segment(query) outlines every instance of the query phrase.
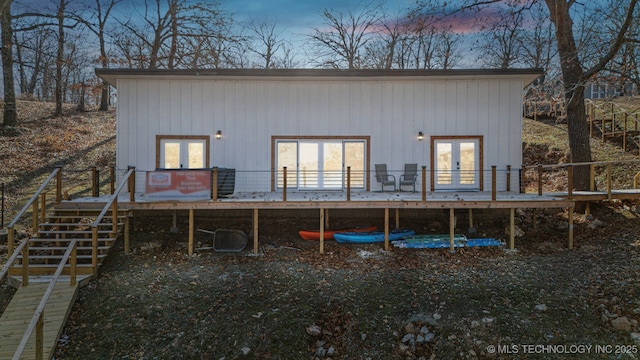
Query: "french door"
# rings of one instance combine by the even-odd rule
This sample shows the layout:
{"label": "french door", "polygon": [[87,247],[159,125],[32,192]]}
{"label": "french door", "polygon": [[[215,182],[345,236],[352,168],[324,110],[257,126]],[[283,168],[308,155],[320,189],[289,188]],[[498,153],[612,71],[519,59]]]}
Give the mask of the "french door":
{"label": "french door", "polygon": [[199,169],[207,167],[208,149],[208,139],[197,137],[188,138],[169,137],[165,138],[160,138],[158,146],[159,150],[158,168],[171,169]]}
{"label": "french door", "polygon": [[433,180],[433,186],[434,190],[480,190],[481,173],[482,167],[480,161],[480,138],[466,138],[460,139],[456,138],[448,139],[433,139],[433,167],[434,171]]}
{"label": "french door", "polygon": [[364,188],[365,182],[365,164],[366,142],[361,140],[335,139],[288,139],[286,140],[278,140],[276,147],[277,188],[282,188],[284,184],[283,167],[287,166],[287,187],[303,190],[340,190],[346,187],[347,175],[347,167],[351,168],[350,178],[352,188]]}

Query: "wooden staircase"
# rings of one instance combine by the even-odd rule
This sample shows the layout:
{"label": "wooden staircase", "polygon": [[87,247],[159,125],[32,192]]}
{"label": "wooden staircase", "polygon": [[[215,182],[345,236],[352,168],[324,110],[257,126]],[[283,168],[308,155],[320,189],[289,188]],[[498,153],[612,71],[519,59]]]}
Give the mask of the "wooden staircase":
{"label": "wooden staircase", "polygon": [[629,111],[612,101],[597,103],[592,100],[587,99],[585,103],[586,105],[587,119],[590,126],[590,136],[595,137],[597,132],[599,133],[602,143],[611,139],[618,139],[620,146],[627,152],[629,143],[634,148],[640,148],[640,117],[637,111]]}
{"label": "wooden staircase", "polygon": [[[117,212],[115,221],[110,213],[104,216],[102,220],[95,229],[91,226],[102,209],[58,209],[44,221],[39,224],[36,234],[28,240],[28,262],[26,266],[22,254],[18,255],[16,261],[9,269],[9,275],[15,286],[22,282],[24,270],[27,269],[31,282],[38,282],[47,278],[54,273],[68,246],[69,242],[73,239],[77,239],[77,272],[81,282],[96,274],[106,256],[127,224],[127,213],[123,211]],[[69,275],[70,264],[66,264],[63,275]],[[96,231],[96,252],[94,253],[93,235]]]}

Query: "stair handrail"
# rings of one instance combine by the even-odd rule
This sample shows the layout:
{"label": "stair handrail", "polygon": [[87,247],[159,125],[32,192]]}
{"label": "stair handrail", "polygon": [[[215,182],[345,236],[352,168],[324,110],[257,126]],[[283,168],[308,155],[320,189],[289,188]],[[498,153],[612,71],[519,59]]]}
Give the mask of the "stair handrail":
{"label": "stair handrail", "polygon": [[38,198],[45,188],[57,175],[61,169],[60,167],[56,167],[49,176],[43,183],[36,192],[18,213],[15,217],[13,221],[7,226],[7,229],[12,229],[22,216],[33,203]]}
{"label": "stair handrail", "polygon": [[[8,254],[12,256],[13,250],[14,232],[14,228],[16,224],[24,214],[28,208],[32,206],[34,202],[38,199],[40,195],[53,179],[56,178],[57,180],[56,188],[57,198],[61,187],[60,178],[59,176],[61,169],[59,166],[55,168],[30,199],[23,207],[14,218],[7,227],[8,233],[7,242],[8,250]],[[33,217],[38,216],[34,212]]]}
{"label": "stair handrail", "polygon": [[[131,175],[135,170],[134,168],[130,168],[127,173],[118,186],[114,192],[106,203],[102,210],[95,220],[91,225],[92,228],[97,228],[108,210],[112,206],[113,202],[117,199],[124,186],[128,184],[128,180]],[[113,219],[114,223],[117,219]]]}
{"label": "stair handrail", "polygon": [[2,281],[6,275],[7,275],[10,268],[14,263],[17,258],[24,247],[29,240],[30,239],[24,239],[14,250],[13,254],[8,259],[0,272],[0,281]]}
{"label": "stair handrail", "polygon": [[[43,359],[43,348],[38,349],[38,344],[42,344],[43,320],[42,318],[44,309],[63,270],[67,262],[76,248],[77,239],[73,239],[69,242],[68,247],[57,268],[31,320],[13,356],[12,360],[18,360],[20,359],[31,336],[34,330],[36,330],[36,359]],[[72,275],[71,282],[71,286],[75,283],[74,275]],[[72,264],[72,268],[71,272],[75,275],[75,271],[73,268],[76,264]]]}

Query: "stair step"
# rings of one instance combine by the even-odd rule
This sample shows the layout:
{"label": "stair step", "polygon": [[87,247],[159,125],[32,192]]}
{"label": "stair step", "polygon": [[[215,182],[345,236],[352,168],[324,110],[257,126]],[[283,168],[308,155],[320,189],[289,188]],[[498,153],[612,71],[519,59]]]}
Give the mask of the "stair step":
{"label": "stair step", "polygon": [[[92,223],[83,223],[81,222],[69,223],[44,222],[46,223],[40,223],[39,226],[44,227],[68,226],[70,226],[81,227],[79,226],[87,227],[92,225]],[[97,226],[102,227],[109,226],[113,226],[113,222],[105,223],[107,222],[102,222],[97,224]],[[121,226],[125,224],[118,221],[117,226]]]}
{"label": "stair step", "polygon": [[[31,246],[30,245],[29,250],[37,251],[48,250],[64,250],[68,249],[68,246],[57,246],[53,245],[55,246]],[[87,245],[83,246],[77,246],[77,250],[91,250],[93,246]],[[112,247],[112,244],[104,244],[100,245],[99,243],[98,248],[99,249],[103,247],[109,248]],[[107,243],[112,242],[114,241],[105,241]]]}
{"label": "stair step", "polygon": [[[51,243],[56,242],[67,243],[71,241],[71,240],[75,240],[78,242],[89,242],[93,240],[90,238],[62,238],[58,239],[46,238],[32,238],[29,242],[36,243]],[[116,240],[118,238],[110,237],[99,237],[97,242],[111,242]]]}
{"label": "stair step", "polygon": [[[63,255],[29,255],[29,259],[61,259],[65,256]],[[79,259],[92,259],[92,255],[77,255],[76,258]],[[98,259],[104,258],[108,255],[106,254],[98,254]],[[16,259],[22,259],[22,255],[18,255]],[[17,265],[18,267],[21,265]],[[31,266],[32,264],[28,265]]]}
{"label": "stair step", "polygon": [[[92,230],[39,230],[38,233],[43,235],[48,234],[92,234]],[[105,234],[113,232],[110,230],[98,230],[98,234]]]}

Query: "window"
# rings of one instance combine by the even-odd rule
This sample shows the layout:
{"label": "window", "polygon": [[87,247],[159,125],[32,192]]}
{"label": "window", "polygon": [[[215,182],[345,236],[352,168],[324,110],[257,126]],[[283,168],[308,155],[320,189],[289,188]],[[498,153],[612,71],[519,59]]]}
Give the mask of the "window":
{"label": "window", "polygon": [[209,136],[162,136],[158,135],[156,138],[156,168],[171,169],[200,169],[209,167]]}
{"label": "window", "polygon": [[346,139],[336,138],[324,139],[313,137],[301,138],[274,139],[275,143],[274,165],[276,169],[276,188],[281,189],[284,185],[283,167],[287,167],[287,187],[305,190],[341,190],[347,186],[347,168],[350,167],[350,186],[355,189],[359,188],[364,189],[366,182],[366,159],[368,139],[358,139],[350,138]]}

